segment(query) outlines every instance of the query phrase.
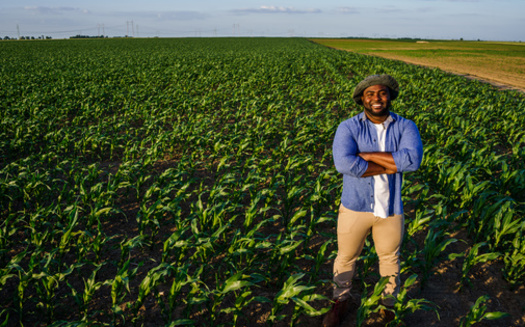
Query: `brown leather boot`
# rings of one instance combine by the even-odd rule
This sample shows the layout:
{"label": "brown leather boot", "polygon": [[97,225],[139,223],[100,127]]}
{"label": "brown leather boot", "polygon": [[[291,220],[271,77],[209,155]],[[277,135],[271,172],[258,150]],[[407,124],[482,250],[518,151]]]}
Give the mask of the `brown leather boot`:
{"label": "brown leather boot", "polygon": [[347,299],[342,301],[338,300],[333,304],[331,309],[325,316],[323,320],[323,327],[335,327],[339,326],[341,322],[346,316],[350,307],[350,303],[349,299]]}

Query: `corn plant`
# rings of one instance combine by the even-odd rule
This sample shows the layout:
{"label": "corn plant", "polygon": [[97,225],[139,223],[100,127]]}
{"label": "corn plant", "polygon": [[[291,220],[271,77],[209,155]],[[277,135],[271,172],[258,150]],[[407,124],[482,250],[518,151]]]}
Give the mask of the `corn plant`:
{"label": "corn plant", "polygon": [[84,289],[81,293],[77,292],[74,287],[69,284],[67,285],[70,287],[73,297],[77,303],[79,305],[82,317],[81,320],[86,322],[88,318],[88,307],[94,296],[97,291],[103,286],[109,283],[100,281],[97,282],[95,281],[98,270],[103,266],[98,264],[95,268],[88,279],[83,280],[84,285]]}
{"label": "corn plant", "polygon": [[473,305],[465,316],[461,318],[459,327],[468,327],[473,325],[484,320],[494,320],[503,318],[508,316],[508,314],[503,312],[487,312],[487,308],[485,302],[489,300],[489,296],[480,296],[476,301],[474,305]]}
{"label": "corn plant", "polygon": [[431,225],[424,242],[424,246],[421,250],[417,250],[406,259],[401,270],[402,273],[407,270],[420,269],[422,274],[422,279],[421,284],[423,288],[426,282],[431,275],[436,261],[440,258],[447,247],[451,244],[457,242],[457,238],[448,238],[448,233],[443,229],[444,223],[443,221],[436,221]]}
{"label": "corn plant", "polygon": [[[65,282],[67,276],[73,272],[78,265],[74,265],[61,272],[54,273],[46,270],[47,266],[40,273],[33,273],[32,279],[38,282],[35,285],[37,294],[39,295],[39,302],[37,303],[37,307],[41,308],[44,312],[48,320],[51,321],[54,319],[55,305],[56,298],[55,297],[56,291],[59,287],[61,283]],[[49,260],[51,260],[51,256],[48,256],[46,266],[49,264]]]}
{"label": "corn plant", "polygon": [[156,294],[158,293],[158,287],[161,282],[164,282],[165,278],[171,275],[173,269],[170,265],[163,263],[161,264],[148,271],[148,272],[144,279],[140,283],[138,292],[138,296],[134,303],[132,308],[135,315],[133,319],[134,324],[138,320],[139,316],[137,314],[138,310],[142,307],[147,296],[153,293]]}
{"label": "corn plant", "polygon": [[432,311],[436,314],[438,321],[439,319],[439,313],[435,305],[431,301],[424,299],[414,299],[410,298],[408,294],[408,290],[412,287],[417,280],[418,275],[414,274],[406,279],[398,294],[395,299],[394,307],[395,319],[387,325],[394,326],[402,324],[406,316],[415,312],[419,310]]}
{"label": "corn plant", "polygon": [[[237,272],[230,277],[226,280],[214,290],[212,291],[210,295],[212,299],[212,304],[210,310],[210,316],[215,320],[219,311],[218,309],[224,298],[230,293],[238,294],[244,289],[255,284],[249,280],[248,276],[242,274],[242,272]],[[227,313],[234,312],[233,319],[234,324],[236,323],[239,315],[239,311],[234,309],[238,309],[237,308],[238,303],[233,309],[227,308],[220,310],[220,312]],[[247,298],[248,294],[244,290],[244,296],[237,299],[242,304],[249,303]]]}
{"label": "corn plant", "polygon": [[127,295],[131,293],[130,286],[130,281],[136,277],[138,269],[140,268],[140,266],[130,269],[130,260],[128,259],[119,270],[117,274],[113,280],[106,281],[106,283],[111,285],[111,301],[113,317],[113,323],[117,324],[119,316],[122,320],[122,323],[125,323],[124,313],[121,305],[124,299]]}
{"label": "corn plant", "polygon": [[480,263],[484,263],[488,261],[496,260],[501,254],[496,252],[485,253],[481,254],[479,252],[481,247],[488,245],[483,242],[475,244],[467,253],[453,253],[449,255],[449,259],[453,260],[459,257],[464,257],[464,261],[463,261],[461,278],[460,282],[459,289],[462,289],[464,285],[472,286],[469,276],[470,270],[476,265]]}
{"label": "corn plant", "polygon": [[424,210],[420,210],[416,211],[415,216],[413,219],[408,222],[408,226],[406,228],[406,232],[408,237],[413,237],[415,234],[417,232],[424,229],[428,224],[434,217],[433,212],[434,214],[434,210],[428,209]]}
{"label": "corn plant", "polygon": [[512,243],[513,247],[513,251],[505,254],[504,261],[506,269],[503,271],[505,279],[510,283],[511,288],[518,287],[525,278],[525,242],[522,236],[522,232],[516,234],[516,236]]}
{"label": "corn plant", "polygon": [[[328,311],[330,308],[326,308],[319,310],[314,309],[308,302],[316,300],[325,299],[325,297],[320,295],[312,295],[310,291],[316,287],[314,286],[306,286],[300,284],[299,280],[303,278],[306,274],[296,274],[289,277],[285,282],[281,290],[276,295],[272,302],[272,307],[268,321],[272,323],[275,323],[287,317],[283,314],[279,314],[283,307],[291,301],[295,302],[296,306],[294,313],[298,310],[301,312],[305,312],[310,315],[320,315]],[[296,317],[298,312],[293,315]]]}
{"label": "corn plant", "polygon": [[356,320],[356,326],[361,326],[370,315],[372,313],[377,312],[381,309],[386,309],[380,302],[382,299],[382,294],[389,280],[389,277],[382,277],[375,285],[371,295],[369,292],[369,285],[363,282],[364,286],[362,293],[360,306],[357,311]]}

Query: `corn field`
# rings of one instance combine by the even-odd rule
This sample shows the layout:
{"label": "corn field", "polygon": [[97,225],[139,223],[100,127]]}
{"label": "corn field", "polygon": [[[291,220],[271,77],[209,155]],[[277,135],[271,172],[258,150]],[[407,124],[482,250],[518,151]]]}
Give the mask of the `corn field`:
{"label": "corn field", "polygon": [[[402,252],[402,289],[396,304],[396,324],[424,310],[432,323],[444,318],[447,310],[420,296],[428,281],[440,273],[435,268],[446,262],[458,265],[461,272],[454,294],[473,290],[474,270],[483,265],[498,265],[505,288],[525,300],[525,218],[525,95],[515,91],[498,91],[492,86],[436,70],[326,48],[304,39],[241,38],[191,39],[121,39],[0,42],[0,326],[261,326],[316,325],[330,306],[332,265],[337,250],[335,229],[342,179],[333,166],[331,145],[338,123],[362,110],[350,99],[355,85],[367,75],[387,73],[398,79],[402,91],[391,110],[415,122],[420,130],[426,152],[420,170],[405,175],[404,190],[406,229]],[[357,319],[360,326],[374,313],[381,292],[373,244],[367,242],[360,262],[356,292],[362,296]],[[523,306],[521,316],[487,306],[492,295],[472,298],[473,306],[451,319],[460,327],[482,322],[490,326],[517,326],[525,323]],[[466,242],[468,251],[451,253],[454,244]]]}

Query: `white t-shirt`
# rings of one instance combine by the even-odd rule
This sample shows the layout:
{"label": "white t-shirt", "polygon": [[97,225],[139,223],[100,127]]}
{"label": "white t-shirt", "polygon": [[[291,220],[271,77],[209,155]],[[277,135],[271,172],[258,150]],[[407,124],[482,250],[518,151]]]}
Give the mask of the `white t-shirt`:
{"label": "white t-shirt", "polygon": [[[374,180],[374,215],[378,217],[384,218],[388,218],[389,208],[389,202],[390,198],[389,185],[387,174],[382,174],[373,176]],[[380,152],[385,152],[385,147],[386,133],[388,126],[392,120],[390,116],[386,121],[380,124],[373,124],[376,128],[377,133],[378,137],[378,143]]]}

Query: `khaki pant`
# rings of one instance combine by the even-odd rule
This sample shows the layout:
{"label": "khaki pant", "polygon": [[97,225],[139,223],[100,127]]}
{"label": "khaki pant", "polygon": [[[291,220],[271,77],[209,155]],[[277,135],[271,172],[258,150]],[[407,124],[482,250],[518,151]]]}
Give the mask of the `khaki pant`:
{"label": "khaki pant", "polygon": [[334,281],[336,285],[334,291],[334,299],[344,300],[350,297],[350,291],[352,284],[352,279],[355,273],[356,262],[363,248],[367,236],[371,231],[375,248],[378,255],[380,275],[384,277],[390,276],[389,281],[383,293],[384,300],[382,304],[389,305],[394,305],[394,299],[385,296],[391,295],[396,296],[399,291],[399,272],[400,270],[399,259],[400,248],[403,237],[404,229],[404,219],[403,215],[394,215],[390,216],[386,219],[374,216],[373,213],[352,211],[340,205],[337,226],[337,231],[338,253],[334,263]]}

